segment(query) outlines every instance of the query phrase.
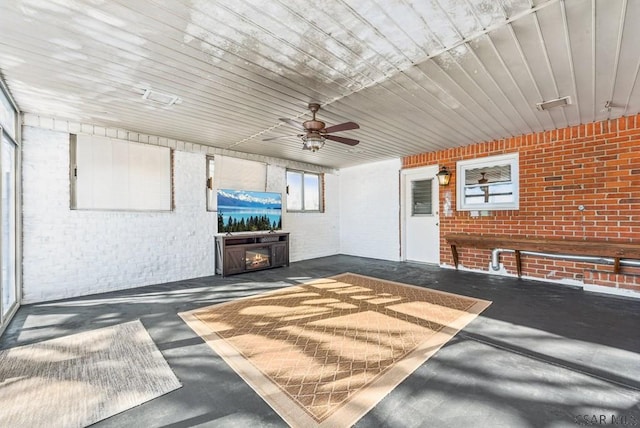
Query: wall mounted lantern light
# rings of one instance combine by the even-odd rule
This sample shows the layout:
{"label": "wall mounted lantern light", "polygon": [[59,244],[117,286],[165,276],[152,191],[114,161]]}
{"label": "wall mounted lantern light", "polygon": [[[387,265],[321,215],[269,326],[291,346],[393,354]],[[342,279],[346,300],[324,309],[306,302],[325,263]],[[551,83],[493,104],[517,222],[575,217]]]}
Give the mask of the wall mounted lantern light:
{"label": "wall mounted lantern light", "polygon": [[435,175],[438,179],[440,186],[447,186],[449,183],[451,177],[451,173],[446,166],[441,166],[441,167],[440,171]]}

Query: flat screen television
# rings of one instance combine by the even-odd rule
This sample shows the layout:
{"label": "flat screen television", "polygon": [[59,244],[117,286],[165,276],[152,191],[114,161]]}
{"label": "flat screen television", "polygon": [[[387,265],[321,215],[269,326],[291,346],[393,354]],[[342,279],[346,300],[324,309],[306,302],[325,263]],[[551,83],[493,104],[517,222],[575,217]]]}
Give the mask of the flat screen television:
{"label": "flat screen television", "polygon": [[264,192],[240,190],[218,189],[217,194],[218,224],[218,232],[225,232],[230,233],[237,232],[282,230],[282,194],[273,192]]}

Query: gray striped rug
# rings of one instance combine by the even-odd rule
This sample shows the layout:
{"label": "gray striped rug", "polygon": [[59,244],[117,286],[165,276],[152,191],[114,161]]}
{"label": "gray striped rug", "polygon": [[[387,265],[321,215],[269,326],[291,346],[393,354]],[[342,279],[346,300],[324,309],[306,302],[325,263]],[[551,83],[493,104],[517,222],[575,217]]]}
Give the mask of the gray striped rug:
{"label": "gray striped rug", "polygon": [[140,321],[136,320],[118,325],[0,351],[0,427],[84,427],[153,399],[181,387],[181,385]]}

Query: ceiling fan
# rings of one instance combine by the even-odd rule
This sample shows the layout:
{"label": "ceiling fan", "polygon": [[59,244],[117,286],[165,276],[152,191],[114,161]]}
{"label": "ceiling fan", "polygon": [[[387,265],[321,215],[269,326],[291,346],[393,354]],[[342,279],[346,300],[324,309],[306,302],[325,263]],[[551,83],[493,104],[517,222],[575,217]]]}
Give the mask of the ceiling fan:
{"label": "ceiling fan", "polygon": [[[352,146],[359,144],[359,141],[354,139],[332,135],[329,135],[335,132],[359,129],[359,125],[353,122],[348,122],[328,127],[327,128],[325,123],[316,119],[316,113],[320,108],[320,104],[316,103],[310,103],[308,107],[312,113],[312,119],[301,123],[295,121],[290,119],[282,118],[279,119],[304,133],[296,135],[301,138],[303,142],[303,149],[315,152],[324,146],[326,140],[334,141]],[[274,137],[262,139],[267,141],[285,138],[289,138],[292,136],[286,136],[282,137]]]}

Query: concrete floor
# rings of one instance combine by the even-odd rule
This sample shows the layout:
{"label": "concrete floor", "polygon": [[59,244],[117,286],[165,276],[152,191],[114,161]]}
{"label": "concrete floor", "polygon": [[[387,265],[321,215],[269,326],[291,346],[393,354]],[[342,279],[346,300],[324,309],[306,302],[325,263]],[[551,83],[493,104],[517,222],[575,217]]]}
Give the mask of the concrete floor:
{"label": "concrete floor", "polygon": [[490,300],[493,304],[386,397],[357,423],[357,427],[516,427],[640,426],[640,301],[586,293],[581,290],[554,284],[449,270],[431,266],[383,261],[347,256],[334,256],[294,263],[289,267],[251,273],[228,278],[208,277],[22,307],[0,339],[0,349],[21,345],[133,320],[140,319],[184,386],[164,396],[98,423],[96,427],[285,427],[283,420],[178,317],[177,313],[285,286],[309,279],[347,272],[353,272]]}

